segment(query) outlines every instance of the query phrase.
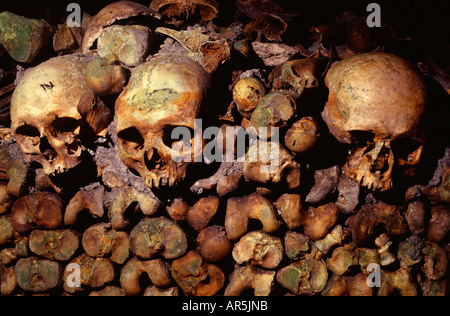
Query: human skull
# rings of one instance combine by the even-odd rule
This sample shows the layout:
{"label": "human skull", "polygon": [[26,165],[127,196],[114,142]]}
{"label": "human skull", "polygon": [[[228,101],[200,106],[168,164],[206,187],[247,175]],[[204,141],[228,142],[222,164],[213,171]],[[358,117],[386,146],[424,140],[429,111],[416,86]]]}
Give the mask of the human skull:
{"label": "human skull", "polygon": [[421,120],[425,110],[426,96],[426,87],[418,71],[404,59],[390,54],[377,52],[353,56],[335,64],[329,71],[324,81],[329,89],[329,98],[322,115],[331,132],[340,142],[350,144],[354,146],[344,169],[347,175],[364,186],[375,191],[386,191],[392,188],[392,173],[396,158],[399,165],[415,166],[419,163],[423,148],[423,139],[419,128]]}
{"label": "human skull", "polygon": [[[196,122],[209,85],[209,74],[197,63],[188,57],[173,55],[161,55],[140,66],[133,72],[129,84],[116,101],[116,114],[119,155],[126,166],[140,174],[146,185],[150,188],[176,184],[185,178],[188,166],[202,155],[203,146],[197,146],[194,139],[198,139],[199,129]],[[181,152],[176,149],[179,142],[172,139],[172,131],[178,127],[188,128],[194,136]]]}
{"label": "human skull", "polygon": [[66,56],[52,59],[26,72],[16,88],[11,101],[11,115],[12,127],[17,141],[25,155],[32,161],[37,162],[42,165],[44,172],[48,175],[53,175],[65,172],[79,164],[81,155],[85,149],[79,137],[82,124],[84,120],[79,110],[92,108],[97,106],[97,99],[95,95],[87,85],[85,79],[86,63],[72,56]]}

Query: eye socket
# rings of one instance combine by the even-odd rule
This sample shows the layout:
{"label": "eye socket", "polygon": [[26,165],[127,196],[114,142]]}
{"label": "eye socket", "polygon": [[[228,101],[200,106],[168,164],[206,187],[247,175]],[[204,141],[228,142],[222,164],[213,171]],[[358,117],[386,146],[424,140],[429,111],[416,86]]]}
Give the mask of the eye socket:
{"label": "eye socket", "polygon": [[[163,131],[163,141],[166,146],[173,149],[180,149],[181,147],[188,148],[193,147],[193,139],[195,134],[194,130],[188,127],[182,126],[166,126]],[[176,146],[178,148],[173,148]]]}
{"label": "eye socket", "polygon": [[35,137],[40,137],[40,133],[38,129],[35,127],[34,126],[25,124],[16,129],[16,134],[23,136],[34,138]]}
{"label": "eye socket", "polygon": [[56,134],[73,133],[80,125],[80,121],[72,118],[64,117],[63,118],[59,118],[55,119],[51,125],[53,129],[53,133]]}
{"label": "eye socket", "polygon": [[15,133],[17,138],[19,139],[19,137],[24,145],[28,146],[36,146],[40,141],[40,134],[39,130],[35,127],[31,125],[25,124],[16,129]]}
{"label": "eye socket", "polygon": [[351,137],[352,142],[358,145],[366,146],[368,143],[372,143],[374,142],[375,134],[371,132],[367,131],[351,131],[348,133],[352,136]]}
{"label": "eye socket", "polygon": [[145,141],[143,137],[139,131],[135,128],[134,127],[130,127],[130,128],[124,130],[118,133],[118,138],[119,138],[124,149],[129,152],[133,152],[138,151],[143,149]]}
{"label": "eye socket", "polygon": [[416,158],[412,156],[412,155],[417,152],[417,151],[421,146],[422,148],[422,144],[420,141],[409,138],[399,138],[401,139],[397,139],[392,142],[391,147],[394,153],[394,155],[397,159],[401,159],[407,162],[410,162]]}

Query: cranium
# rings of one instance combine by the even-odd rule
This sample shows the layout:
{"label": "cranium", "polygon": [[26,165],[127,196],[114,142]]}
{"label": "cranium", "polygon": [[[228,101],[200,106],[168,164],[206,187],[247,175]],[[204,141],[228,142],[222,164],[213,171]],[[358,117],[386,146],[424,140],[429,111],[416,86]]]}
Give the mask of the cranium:
{"label": "cranium", "polygon": [[[116,113],[118,144],[120,157],[127,167],[139,173],[148,187],[172,186],[184,179],[188,166],[202,155],[203,146],[196,146],[192,130],[197,135],[201,130],[197,128],[196,121],[209,84],[209,74],[197,63],[188,57],[173,55],[160,55],[138,67],[133,73],[128,85],[116,102]],[[191,132],[192,138],[182,152],[175,149],[178,142],[172,140],[172,131],[178,127],[188,128]]]}
{"label": "cranium", "polygon": [[[98,103],[98,99],[87,85],[85,79],[85,73],[86,63],[72,56],[65,56],[52,59],[28,71],[18,85],[12,97],[11,104],[11,114],[12,128],[18,143],[24,153],[31,161],[35,161],[42,165],[46,175],[62,173],[77,166],[80,162],[80,158],[85,149],[79,137],[85,118],[95,124],[96,116],[94,112],[103,108],[104,104]],[[94,132],[99,132],[104,128],[97,126]]]}
{"label": "cranium", "polygon": [[197,15],[201,21],[209,21],[213,19],[218,16],[219,10],[219,4],[217,0],[153,0],[150,5],[150,8],[164,15],[171,17],[183,17],[186,19],[192,15]]}
{"label": "cranium", "polygon": [[413,166],[419,163],[423,148],[423,138],[419,128],[421,120],[425,110],[426,96],[426,87],[418,72],[408,62],[401,58],[393,55],[378,52],[359,55],[346,59],[334,65],[327,74],[325,82],[330,91],[329,98],[322,116],[332,133],[340,142],[352,144],[354,148],[344,169],[347,175],[369,189],[381,191],[386,191],[392,188],[392,175],[394,164]]}

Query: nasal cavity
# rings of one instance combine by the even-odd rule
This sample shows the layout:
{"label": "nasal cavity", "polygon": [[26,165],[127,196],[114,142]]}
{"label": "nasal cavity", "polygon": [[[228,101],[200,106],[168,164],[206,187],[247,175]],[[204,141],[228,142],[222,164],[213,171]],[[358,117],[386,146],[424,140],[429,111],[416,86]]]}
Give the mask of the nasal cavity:
{"label": "nasal cavity", "polygon": [[153,148],[146,152],[144,159],[145,163],[145,164],[148,170],[165,170],[166,165],[165,161],[161,156],[158,151],[154,148]]}
{"label": "nasal cavity", "polygon": [[375,172],[378,171],[382,174],[386,172],[390,169],[389,161],[390,155],[391,153],[389,149],[385,147],[383,147],[383,148],[380,152],[376,160],[371,169],[371,172]]}
{"label": "nasal cavity", "polygon": [[53,147],[51,146],[46,137],[43,137],[40,142],[39,148],[41,153],[46,160],[50,162],[54,160],[57,156],[57,153]]}

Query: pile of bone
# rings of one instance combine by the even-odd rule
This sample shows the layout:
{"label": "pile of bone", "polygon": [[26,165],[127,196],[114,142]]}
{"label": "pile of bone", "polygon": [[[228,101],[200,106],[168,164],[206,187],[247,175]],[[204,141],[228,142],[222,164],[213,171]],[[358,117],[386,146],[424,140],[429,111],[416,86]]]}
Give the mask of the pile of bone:
{"label": "pile of bone", "polygon": [[[236,1],[239,11],[252,22],[220,28],[209,22],[219,14],[217,0],[189,1],[154,0],[149,8],[130,1],[112,3],[92,18],[85,13],[81,27],[61,26],[52,39],[57,56],[19,74],[11,102],[11,126],[0,130],[0,253],[1,295],[191,295],[200,296],[221,295],[238,296],[249,291],[255,295],[443,295],[447,294],[450,215],[450,151],[436,163],[437,169],[427,186],[413,181],[427,147],[421,124],[425,116],[427,96],[425,82],[414,66],[398,56],[347,44],[340,47],[338,60],[316,42],[308,57],[294,59],[305,50],[280,43],[288,24],[276,13],[279,8],[267,0],[258,12],[248,7],[259,1]],[[257,57],[265,64],[257,69],[233,69],[233,79],[219,87],[231,95],[218,121],[223,132],[230,127],[255,128],[257,142],[245,148],[243,159],[225,160],[207,177],[199,178],[198,165],[215,166],[207,161],[197,162],[208,146],[195,144],[193,135],[188,152],[176,152],[177,142],[169,137],[176,126],[198,131],[197,121],[211,104],[207,93],[219,82],[218,69],[233,62],[233,57],[247,62]],[[25,64],[39,54],[34,41],[25,41],[25,57],[3,42],[7,29],[1,29],[2,41],[10,56]],[[329,92],[325,107],[306,109],[305,102],[325,84]],[[257,154],[260,148],[276,148],[279,162],[273,166],[268,158]],[[129,21],[138,15],[165,28],[116,22],[120,20]],[[396,181],[408,182],[399,204],[386,197],[403,190]],[[21,21],[6,25],[23,25],[28,20],[5,12],[0,19]],[[48,29],[43,21],[36,31],[44,41]],[[215,142],[235,143],[226,132]],[[198,25],[188,27],[187,18],[197,18]]]}

